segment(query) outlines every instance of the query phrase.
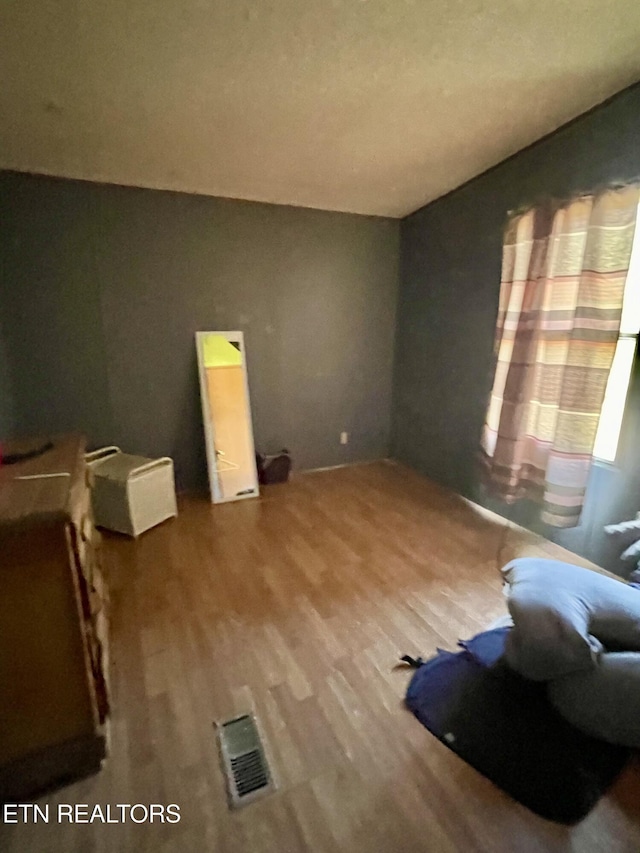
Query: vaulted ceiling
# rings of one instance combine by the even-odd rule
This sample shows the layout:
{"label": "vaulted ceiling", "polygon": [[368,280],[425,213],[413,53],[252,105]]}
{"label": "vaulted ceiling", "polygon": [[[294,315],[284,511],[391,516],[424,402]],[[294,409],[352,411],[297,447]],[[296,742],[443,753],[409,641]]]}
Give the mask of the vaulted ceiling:
{"label": "vaulted ceiling", "polygon": [[75,0],[4,0],[0,6],[0,167],[100,181],[369,214],[402,216],[466,181],[640,78],[640,4],[635,0],[298,0],[109,0],[101,3]]}

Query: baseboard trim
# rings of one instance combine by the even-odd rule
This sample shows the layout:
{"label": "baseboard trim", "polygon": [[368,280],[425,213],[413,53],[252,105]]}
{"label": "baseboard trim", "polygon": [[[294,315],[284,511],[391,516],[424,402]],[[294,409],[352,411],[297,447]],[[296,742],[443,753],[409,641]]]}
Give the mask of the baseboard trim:
{"label": "baseboard trim", "polygon": [[293,471],[291,475],[299,474],[303,474],[323,472],[358,466],[369,465],[384,462],[389,462],[393,461],[386,457],[376,458],[376,459],[357,461],[335,465],[306,469],[298,469]]}

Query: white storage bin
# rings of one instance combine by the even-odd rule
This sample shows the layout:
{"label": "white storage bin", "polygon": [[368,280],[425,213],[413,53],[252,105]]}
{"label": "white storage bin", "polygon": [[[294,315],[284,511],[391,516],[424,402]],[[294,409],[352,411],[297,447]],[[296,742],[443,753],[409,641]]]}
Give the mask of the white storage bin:
{"label": "white storage bin", "polygon": [[92,473],[92,504],[96,525],[136,537],[148,529],[177,514],[173,466],[173,460],[168,457],[152,459],[123,453],[118,447],[111,446],[102,448],[86,455],[87,464]]}

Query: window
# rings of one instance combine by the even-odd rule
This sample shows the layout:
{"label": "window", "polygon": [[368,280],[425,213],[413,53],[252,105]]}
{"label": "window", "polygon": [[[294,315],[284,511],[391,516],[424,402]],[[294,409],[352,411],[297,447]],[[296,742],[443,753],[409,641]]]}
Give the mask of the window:
{"label": "window", "polygon": [[594,458],[607,462],[615,462],[622,423],[640,329],[640,205],[636,221],[636,229],[625,289],[619,337],[606,389],[593,452]]}

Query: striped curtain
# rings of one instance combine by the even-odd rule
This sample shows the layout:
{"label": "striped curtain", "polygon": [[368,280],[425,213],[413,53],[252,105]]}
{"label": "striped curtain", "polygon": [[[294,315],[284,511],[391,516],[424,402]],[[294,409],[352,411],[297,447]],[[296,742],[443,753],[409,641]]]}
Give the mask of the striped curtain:
{"label": "striped curtain", "polygon": [[482,440],[489,490],[508,504],[525,497],[542,504],[542,521],[557,527],[573,527],[579,522],[604,393],[618,338],[625,283],[631,254],[640,189],[635,185],[579,198],[560,208],[536,208],[510,219],[505,237],[500,298],[495,345],[497,364]]}

